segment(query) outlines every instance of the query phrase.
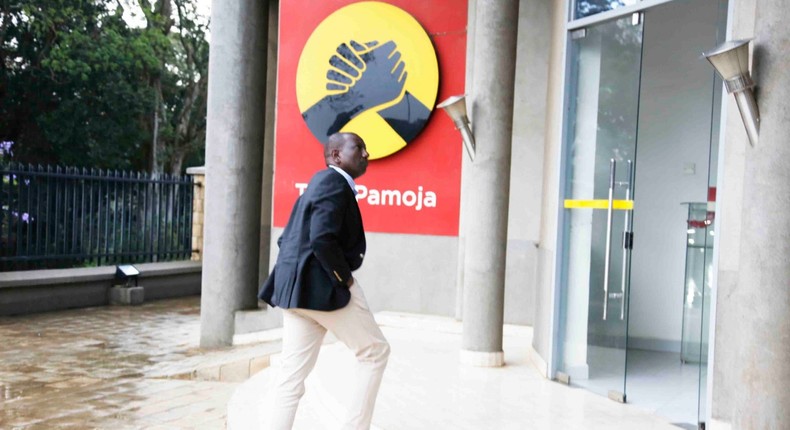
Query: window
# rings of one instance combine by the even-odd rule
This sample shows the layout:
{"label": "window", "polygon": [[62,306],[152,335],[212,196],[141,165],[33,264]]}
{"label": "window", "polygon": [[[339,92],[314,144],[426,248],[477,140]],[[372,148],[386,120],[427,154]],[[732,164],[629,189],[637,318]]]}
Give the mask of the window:
{"label": "window", "polygon": [[578,19],[604,12],[626,6],[635,4],[640,0],[575,0],[574,19]]}

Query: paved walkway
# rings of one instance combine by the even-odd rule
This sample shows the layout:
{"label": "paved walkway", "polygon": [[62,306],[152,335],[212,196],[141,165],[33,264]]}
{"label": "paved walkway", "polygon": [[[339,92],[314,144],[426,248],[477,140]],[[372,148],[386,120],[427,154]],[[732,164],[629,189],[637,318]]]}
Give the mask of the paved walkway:
{"label": "paved walkway", "polygon": [[225,429],[226,405],[235,388],[252,373],[268,365],[268,356],[279,349],[278,342],[208,351],[199,350],[199,296],[148,303],[138,307],[100,307],[16,317],[0,317],[0,429],[155,429]]}
{"label": "paved walkway", "polygon": [[[224,429],[227,421],[233,430],[255,429],[266,406],[267,384],[275,368],[269,369],[269,357],[280,349],[278,340],[211,351],[199,350],[199,297],[152,302],[139,307],[102,307],[0,319],[0,429]],[[451,319],[382,313],[376,315],[393,347],[374,418],[377,428],[391,430],[428,429],[675,429],[655,416],[587,392],[544,380],[526,360],[531,334],[530,328],[507,327],[505,341],[507,366],[499,369],[473,368],[459,365],[460,325]],[[349,384],[343,384],[354,360],[341,344],[327,344],[322,352],[297,417],[296,429],[331,429],[337,425]]]}

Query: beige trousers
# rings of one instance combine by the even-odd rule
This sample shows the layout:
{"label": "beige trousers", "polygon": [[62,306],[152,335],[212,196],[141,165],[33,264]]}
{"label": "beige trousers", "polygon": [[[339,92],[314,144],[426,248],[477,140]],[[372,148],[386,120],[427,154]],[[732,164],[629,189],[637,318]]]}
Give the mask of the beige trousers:
{"label": "beige trousers", "polygon": [[292,428],[298,404],[305,390],[304,381],[315,365],[326,330],[330,331],[354,353],[357,359],[356,372],[356,384],[343,429],[369,429],[377,395],[390,351],[389,345],[373,317],[361,288],[355,279],[350,291],[351,297],[349,304],[341,309],[329,312],[300,309],[283,309],[283,332],[282,365],[274,386],[274,404],[270,421],[272,430],[288,430]]}

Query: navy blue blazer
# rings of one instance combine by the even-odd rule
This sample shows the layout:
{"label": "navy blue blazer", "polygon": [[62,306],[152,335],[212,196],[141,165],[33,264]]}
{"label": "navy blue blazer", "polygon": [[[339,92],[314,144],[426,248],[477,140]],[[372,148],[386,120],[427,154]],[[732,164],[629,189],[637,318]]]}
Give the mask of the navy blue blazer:
{"label": "navy blue blazer", "polygon": [[315,173],[304,193],[297,199],[284,232],[278,240],[279,254],[273,270],[261,288],[258,297],[270,305],[285,308],[298,308],[327,311],[337,310],[347,305],[350,299],[347,283],[352,278],[352,272],[361,266],[366,248],[365,236],[361,216],[355,195],[345,178],[333,169],[329,168]]}

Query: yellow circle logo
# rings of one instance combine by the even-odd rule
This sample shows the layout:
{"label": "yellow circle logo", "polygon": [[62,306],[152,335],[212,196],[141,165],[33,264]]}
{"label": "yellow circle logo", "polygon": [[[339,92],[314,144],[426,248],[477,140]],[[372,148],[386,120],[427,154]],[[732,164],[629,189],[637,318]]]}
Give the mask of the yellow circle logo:
{"label": "yellow circle logo", "polygon": [[331,134],[339,131],[356,133],[364,139],[371,159],[386,157],[405,147],[424,127],[434,107],[438,89],[438,64],[432,43],[426,32],[412,16],[395,6],[378,2],[360,2],[339,9],[324,20],[311,34],[299,59],[296,78],[297,103],[304,119],[314,136],[324,144]]}

